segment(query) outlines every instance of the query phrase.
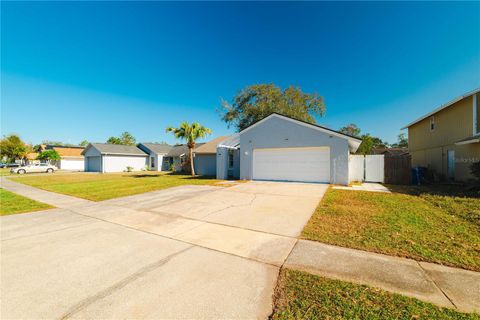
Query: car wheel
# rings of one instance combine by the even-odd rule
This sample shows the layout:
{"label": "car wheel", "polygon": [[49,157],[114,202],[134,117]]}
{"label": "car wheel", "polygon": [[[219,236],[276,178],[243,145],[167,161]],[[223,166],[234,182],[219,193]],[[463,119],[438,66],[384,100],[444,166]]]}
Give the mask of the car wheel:
{"label": "car wheel", "polygon": [[18,174],[24,174],[27,172],[23,169],[19,169],[21,170],[18,170]]}
{"label": "car wheel", "polygon": [[55,171],[51,168],[48,168],[46,172],[48,173],[52,173]]}

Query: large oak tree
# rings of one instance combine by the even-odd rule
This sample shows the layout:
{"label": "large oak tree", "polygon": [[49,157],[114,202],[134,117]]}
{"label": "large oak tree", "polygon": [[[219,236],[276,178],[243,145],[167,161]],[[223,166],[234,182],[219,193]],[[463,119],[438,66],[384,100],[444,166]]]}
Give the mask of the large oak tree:
{"label": "large oak tree", "polygon": [[232,104],[222,100],[221,118],[227,123],[229,127],[233,125],[239,131],[262,119],[275,112],[300,120],[311,123],[316,123],[315,116],[323,116],[326,110],[322,97],[316,93],[303,93],[300,88],[291,86],[283,90],[279,87],[273,84],[260,84],[249,86],[240,91],[233,99]]}

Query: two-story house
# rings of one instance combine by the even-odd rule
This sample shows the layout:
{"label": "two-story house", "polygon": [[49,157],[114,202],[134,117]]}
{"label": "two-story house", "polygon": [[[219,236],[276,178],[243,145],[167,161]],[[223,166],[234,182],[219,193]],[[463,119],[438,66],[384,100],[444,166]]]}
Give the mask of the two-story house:
{"label": "two-story house", "polygon": [[409,151],[412,157],[412,166],[422,166],[437,174],[441,178],[456,181],[467,181],[473,178],[469,167],[474,162],[480,161],[480,88],[479,88],[447,103],[407,125],[403,129],[408,129]]}

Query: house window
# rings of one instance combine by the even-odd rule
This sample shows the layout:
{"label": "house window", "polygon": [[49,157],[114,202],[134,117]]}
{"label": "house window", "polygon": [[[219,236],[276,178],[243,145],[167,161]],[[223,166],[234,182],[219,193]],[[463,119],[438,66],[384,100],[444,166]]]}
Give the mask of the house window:
{"label": "house window", "polygon": [[229,168],[233,168],[234,162],[234,152],[233,150],[229,150],[228,154],[228,158]]}
{"label": "house window", "polygon": [[151,159],[151,167],[154,168],[155,168],[155,161],[153,157]]}
{"label": "house window", "polygon": [[433,115],[431,118],[430,116],[430,131],[433,131],[435,128],[435,119]]}

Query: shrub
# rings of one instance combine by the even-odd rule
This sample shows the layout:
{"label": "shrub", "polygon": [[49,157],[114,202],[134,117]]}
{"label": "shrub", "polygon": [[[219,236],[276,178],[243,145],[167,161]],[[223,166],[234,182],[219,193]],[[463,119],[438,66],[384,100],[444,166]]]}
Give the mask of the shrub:
{"label": "shrub", "polygon": [[133,171],[133,167],[129,166],[127,166],[126,169],[127,172],[132,172]]}
{"label": "shrub", "polygon": [[37,157],[38,160],[53,161],[59,161],[61,158],[57,152],[56,150],[50,149],[51,150],[46,150],[40,153]]}
{"label": "shrub", "polygon": [[477,178],[478,181],[480,181],[480,161],[476,162],[475,162],[470,165],[470,170],[473,176]]}

